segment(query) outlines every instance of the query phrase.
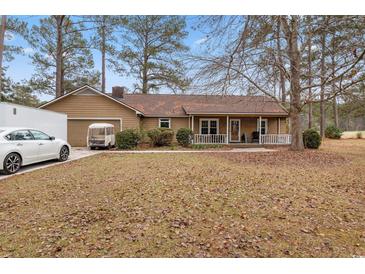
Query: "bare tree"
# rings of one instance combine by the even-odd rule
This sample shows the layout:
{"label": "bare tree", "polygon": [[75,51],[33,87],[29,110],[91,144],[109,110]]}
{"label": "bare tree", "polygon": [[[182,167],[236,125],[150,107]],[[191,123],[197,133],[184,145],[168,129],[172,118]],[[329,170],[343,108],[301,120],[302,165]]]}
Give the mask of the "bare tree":
{"label": "bare tree", "polygon": [[301,103],[300,67],[301,59],[298,43],[299,27],[299,18],[296,16],[292,16],[289,18],[281,17],[281,20],[285,35],[288,46],[288,55],[290,62],[290,86],[291,90],[290,103],[290,108],[289,112],[291,121],[291,126],[292,142],[291,147],[295,150],[300,150],[304,149],[302,135],[300,115],[302,106]]}
{"label": "bare tree", "polygon": [[[321,81],[320,92],[320,134],[323,139],[324,135],[326,123],[325,116],[325,100],[324,102],[325,94],[325,86],[326,68],[325,64],[326,54],[327,49],[326,46],[326,34],[327,34],[325,30],[323,30],[321,34],[320,42],[321,44],[321,51],[320,72],[320,77]],[[324,25],[325,27],[327,22],[328,24],[328,19],[324,19],[323,27]]]}
{"label": "bare tree", "polygon": [[[334,96],[346,92],[350,87],[359,83],[364,79],[364,71],[362,63],[365,52],[364,44],[356,44],[361,53],[355,57],[349,55],[347,51],[343,53],[339,51],[334,72],[330,75],[324,66],[321,70],[321,65],[326,65],[325,57],[322,62],[317,62],[315,69],[308,70],[307,63],[309,57],[304,58],[305,48],[308,48],[308,24],[312,24],[308,18],[300,16],[252,16],[216,17],[209,18],[212,31],[208,37],[215,37],[217,32],[230,34],[225,37],[226,43],[221,37],[217,38],[220,42],[220,48],[206,51],[192,57],[199,68],[194,79],[196,88],[205,87],[213,93],[263,94],[272,98],[282,105],[282,99],[275,96],[276,83],[273,73],[282,72],[286,84],[290,87],[287,91],[289,98],[287,105],[291,122],[291,129],[292,139],[291,150],[303,150],[301,118],[305,104],[313,104],[322,102],[332,101]],[[328,19],[325,17],[316,17],[314,27],[317,41],[322,42],[323,48],[317,45],[318,50],[328,52],[325,33],[329,30],[324,22]],[[361,23],[361,17],[346,17],[341,20]],[[333,84],[337,87],[335,92],[326,92],[327,88]],[[280,46],[281,51],[278,51],[278,45],[272,42],[273,38],[278,41],[278,37],[282,42]],[[347,49],[354,45],[353,39],[345,41]],[[340,20],[334,20],[333,25],[341,24]],[[280,20],[280,30],[279,35],[277,21]],[[364,41],[363,37],[359,36],[355,38]],[[218,26],[225,27],[224,32]],[[274,71],[268,68],[275,67]],[[351,27],[346,30],[351,32]]]}
{"label": "bare tree", "polygon": [[[281,21],[279,18],[277,21],[277,29],[276,33],[277,45],[277,49],[278,53],[277,54],[278,58],[278,63],[279,67],[285,68],[284,67],[282,55],[281,42],[280,36],[281,28]],[[280,84],[281,100],[284,104],[286,101],[286,86],[285,88],[286,82],[285,76],[282,68],[279,70],[280,76]]]}

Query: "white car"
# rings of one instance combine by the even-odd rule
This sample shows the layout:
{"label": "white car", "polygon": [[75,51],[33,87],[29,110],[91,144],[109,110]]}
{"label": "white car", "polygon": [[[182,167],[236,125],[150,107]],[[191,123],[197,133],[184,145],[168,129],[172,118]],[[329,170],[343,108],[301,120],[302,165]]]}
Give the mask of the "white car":
{"label": "white car", "polygon": [[71,146],[65,141],[50,136],[40,131],[35,129],[15,127],[0,127],[0,171],[2,171],[6,174],[11,174],[15,173],[23,166],[48,160],[57,159],[60,161],[66,161],[69,157]]}

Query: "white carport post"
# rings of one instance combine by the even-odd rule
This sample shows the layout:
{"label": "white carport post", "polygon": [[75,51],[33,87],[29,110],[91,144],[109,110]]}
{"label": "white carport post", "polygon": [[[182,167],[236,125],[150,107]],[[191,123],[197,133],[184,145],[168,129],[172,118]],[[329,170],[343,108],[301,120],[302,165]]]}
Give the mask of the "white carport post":
{"label": "white carport post", "polygon": [[259,144],[261,144],[261,122],[262,118],[263,117],[259,116],[259,123],[258,127],[259,135]]}
{"label": "white carport post", "polygon": [[229,142],[229,136],[228,138],[229,134],[229,125],[230,127],[229,122],[229,117],[227,114],[226,119],[226,144],[230,143]]}

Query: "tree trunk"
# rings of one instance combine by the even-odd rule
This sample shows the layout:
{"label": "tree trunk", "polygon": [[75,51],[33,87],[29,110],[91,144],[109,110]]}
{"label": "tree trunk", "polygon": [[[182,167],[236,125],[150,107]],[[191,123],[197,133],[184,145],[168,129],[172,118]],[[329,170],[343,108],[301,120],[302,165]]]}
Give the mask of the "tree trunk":
{"label": "tree trunk", "polygon": [[[334,94],[333,101],[333,118],[334,124],[338,129],[339,125],[338,113],[337,100],[337,96],[335,95],[336,91],[336,85],[335,81],[332,81],[331,88],[332,86],[332,94]],[[335,76],[335,65],[336,67],[335,58],[335,41],[333,36],[332,41],[332,54],[331,58],[332,74],[333,79]]]}
{"label": "tree trunk", "polygon": [[288,43],[288,54],[290,61],[290,75],[291,73],[290,82],[291,91],[290,102],[290,114],[292,141],[291,146],[291,150],[300,151],[304,149],[302,134],[301,119],[300,120],[301,106],[301,99],[300,76],[300,55],[298,45],[298,16],[291,16],[290,21],[290,26],[285,21],[286,27],[286,35]]}
{"label": "tree trunk", "polygon": [[106,60],[105,62],[106,54],[106,43],[105,24],[105,19],[103,16],[103,25],[101,31],[101,48],[102,66],[102,71],[101,88],[102,92],[106,93],[105,92],[106,72]]}
{"label": "tree trunk", "polygon": [[57,39],[56,60],[56,97],[60,97],[60,96],[64,95],[63,82],[64,82],[63,65],[63,23],[65,16],[63,15],[57,15],[55,17],[57,28]]}
{"label": "tree trunk", "polygon": [[[278,59],[279,66],[282,68],[285,66],[283,66],[282,53],[280,39],[280,28],[281,30],[280,23],[280,17],[279,17],[277,25],[277,30],[276,35],[277,35],[276,39],[277,43]],[[284,104],[286,101],[286,93],[285,82],[285,78],[283,70],[280,70],[280,76],[279,74],[280,82],[280,86],[281,100]]]}
{"label": "tree trunk", "polygon": [[148,92],[148,87],[147,70],[147,60],[148,59],[144,58],[144,62],[142,72],[142,93],[147,94]]}
{"label": "tree trunk", "polygon": [[337,98],[338,97],[334,96],[333,101],[333,114],[334,124],[338,129],[339,125],[338,112],[337,102]]}
{"label": "tree trunk", "polygon": [[325,65],[326,37],[326,32],[322,30],[321,41],[321,48],[322,52],[320,66],[321,81],[320,94],[320,134],[322,138],[324,138],[325,126],[325,105],[324,107],[325,101],[324,103],[325,89],[324,81],[325,79]]}
{"label": "tree trunk", "polygon": [[308,32],[308,84],[309,88],[308,93],[309,100],[310,100],[308,104],[308,128],[312,128],[313,124],[312,122],[313,112],[313,108],[311,100],[312,100],[312,87],[311,89],[312,81],[312,39],[311,20],[309,15],[309,26],[310,30]]}
{"label": "tree trunk", "polygon": [[142,78],[142,93],[147,94],[148,92],[148,75],[147,77],[148,71],[148,55],[147,51],[148,47],[148,37],[147,33],[145,33],[144,38],[144,44],[143,55],[143,59]]}
{"label": "tree trunk", "polygon": [[[1,21],[0,38],[0,96],[3,91],[2,83],[3,69],[3,61],[4,47],[4,43],[6,27],[6,15],[2,15],[1,17]],[[1,95],[0,97],[1,99]]]}

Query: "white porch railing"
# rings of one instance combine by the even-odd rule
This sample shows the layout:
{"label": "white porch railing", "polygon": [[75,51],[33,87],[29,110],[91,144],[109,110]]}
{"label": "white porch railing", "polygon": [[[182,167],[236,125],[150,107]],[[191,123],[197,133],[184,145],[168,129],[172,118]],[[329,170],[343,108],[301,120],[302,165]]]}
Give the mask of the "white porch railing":
{"label": "white porch railing", "polygon": [[264,134],[266,135],[261,135],[261,144],[291,144],[291,137],[293,137],[289,134]]}
{"label": "white porch railing", "polygon": [[194,144],[225,144],[227,141],[227,135],[225,134],[195,134],[194,137]]}

